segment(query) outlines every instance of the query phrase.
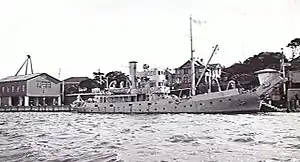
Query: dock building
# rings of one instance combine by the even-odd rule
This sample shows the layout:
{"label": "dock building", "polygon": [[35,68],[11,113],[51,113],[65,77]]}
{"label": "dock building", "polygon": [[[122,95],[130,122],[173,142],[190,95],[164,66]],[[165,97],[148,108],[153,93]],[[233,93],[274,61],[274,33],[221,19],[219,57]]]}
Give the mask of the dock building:
{"label": "dock building", "polygon": [[45,73],[36,73],[32,74],[22,75],[11,76],[1,79],[0,80],[0,106],[24,106],[57,105],[61,105],[61,95],[60,80],[57,79]]}

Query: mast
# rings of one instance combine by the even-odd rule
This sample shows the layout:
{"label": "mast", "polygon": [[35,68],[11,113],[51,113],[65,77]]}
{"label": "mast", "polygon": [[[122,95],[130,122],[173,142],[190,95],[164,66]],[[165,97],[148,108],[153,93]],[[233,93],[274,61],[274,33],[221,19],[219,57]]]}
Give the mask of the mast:
{"label": "mast", "polygon": [[195,66],[193,52],[194,54],[193,44],[192,29],[192,18],[190,15],[190,40],[191,50],[190,48],[191,52],[190,50],[191,54],[191,56],[190,60],[191,58],[190,64],[191,62],[191,94],[193,97],[196,93],[194,92],[196,91],[195,84]]}

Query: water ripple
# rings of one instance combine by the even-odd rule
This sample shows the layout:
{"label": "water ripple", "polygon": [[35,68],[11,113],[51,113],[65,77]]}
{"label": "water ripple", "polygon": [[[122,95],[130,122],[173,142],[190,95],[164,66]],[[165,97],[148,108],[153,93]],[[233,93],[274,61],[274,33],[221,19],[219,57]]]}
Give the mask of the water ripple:
{"label": "water ripple", "polygon": [[266,161],[299,161],[300,157],[298,153],[300,148],[300,124],[299,122],[300,114],[296,113],[263,113],[252,115],[220,115],[186,114],[136,115],[81,114],[69,113],[52,113],[0,113],[0,161],[47,161],[80,162],[99,161],[114,162],[137,161],[155,161],[159,162],[166,161]]}

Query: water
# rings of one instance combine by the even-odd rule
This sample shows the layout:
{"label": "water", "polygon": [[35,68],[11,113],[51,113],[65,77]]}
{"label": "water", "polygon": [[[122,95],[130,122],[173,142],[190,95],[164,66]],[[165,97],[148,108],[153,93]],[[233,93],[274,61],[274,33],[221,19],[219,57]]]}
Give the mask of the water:
{"label": "water", "polygon": [[300,113],[276,113],[249,115],[205,115],[183,114],[172,115],[168,114],[158,115],[112,115],[90,114],[62,113],[0,113],[0,161],[95,161],[117,161],[121,162],[126,161],[140,162],[155,161],[159,162],[166,161],[247,161],[251,162],[260,161],[300,161]]}

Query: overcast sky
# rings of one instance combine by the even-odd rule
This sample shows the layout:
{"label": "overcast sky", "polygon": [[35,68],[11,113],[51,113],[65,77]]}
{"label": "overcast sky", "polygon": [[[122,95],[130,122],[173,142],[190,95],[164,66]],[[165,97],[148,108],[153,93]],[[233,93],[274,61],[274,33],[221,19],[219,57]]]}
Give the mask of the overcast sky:
{"label": "overcast sky", "polygon": [[28,53],[32,56],[34,72],[45,72],[57,78],[61,67],[61,79],[73,76],[92,76],[92,72],[98,69],[105,73],[114,70],[121,70],[128,73],[128,62],[132,60],[138,61],[140,67],[145,63],[150,65],[150,67],[175,68],[181,65],[190,57],[189,26],[189,17],[192,13],[193,18],[208,22],[206,24],[193,26],[194,38],[195,56],[207,60],[212,51],[212,46],[219,44],[219,51],[212,61],[227,66],[239,61],[243,61],[248,57],[263,51],[279,51],[288,44],[290,40],[300,36],[300,0],[295,0],[47,0],[0,0],[0,54],[1,58],[0,69],[0,78],[14,75],[25,60]]}

